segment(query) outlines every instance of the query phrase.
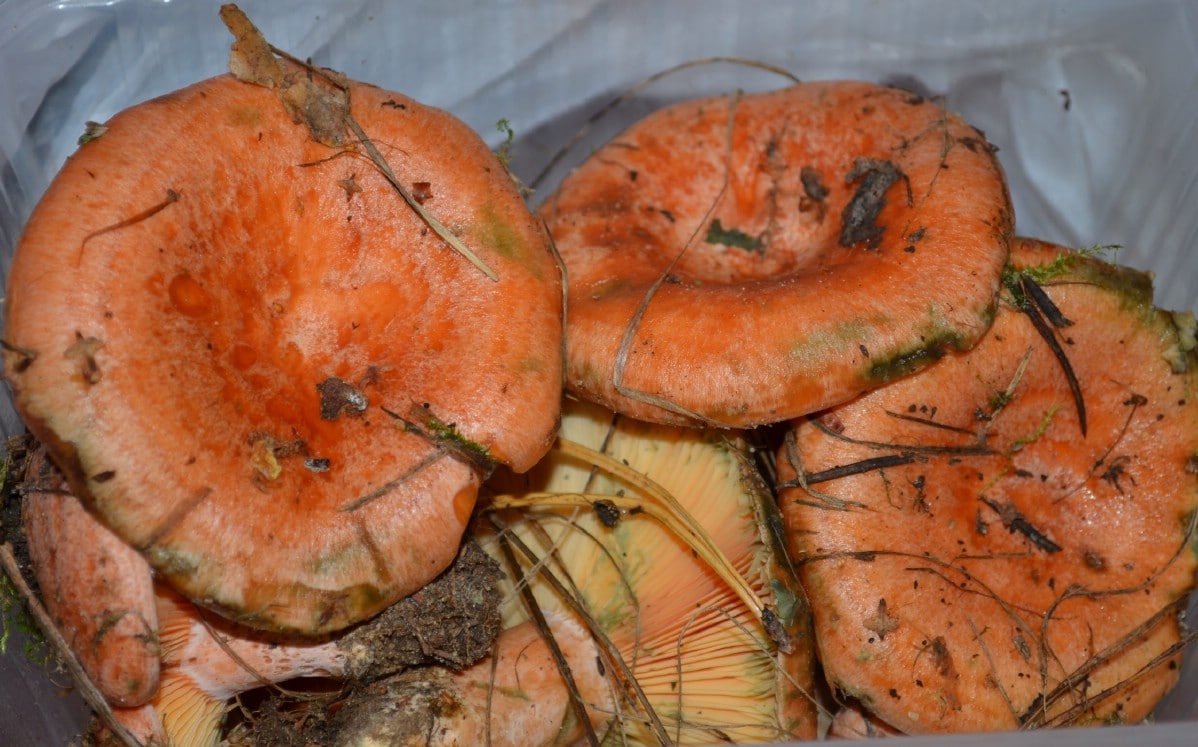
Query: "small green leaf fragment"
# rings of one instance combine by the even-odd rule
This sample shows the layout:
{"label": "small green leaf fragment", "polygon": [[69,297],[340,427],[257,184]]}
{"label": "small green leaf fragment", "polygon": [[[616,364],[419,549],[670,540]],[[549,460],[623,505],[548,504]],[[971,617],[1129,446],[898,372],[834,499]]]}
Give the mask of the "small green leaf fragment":
{"label": "small green leaf fragment", "polygon": [[752,251],[764,253],[764,245],[760,238],[751,236],[736,228],[723,228],[720,219],[715,219],[710,225],[704,240],[708,244],[723,245],[743,249],[747,251]]}
{"label": "small green leaf fragment", "polygon": [[500,144],[495,152],[497,157],[506,169],[510,167],[511,157],[510,151],[515,138],[515,132],[507,118],[501,118],[497,123],[497,130],[505,136],[505,140]]}
{"label": "small green leaf fragment", "polygon": [[86,121],[84,132],[78,139],[77,144],[81,146],[85,145],[103,136],[107,132],[108,127],[100,123],[93,121]]}

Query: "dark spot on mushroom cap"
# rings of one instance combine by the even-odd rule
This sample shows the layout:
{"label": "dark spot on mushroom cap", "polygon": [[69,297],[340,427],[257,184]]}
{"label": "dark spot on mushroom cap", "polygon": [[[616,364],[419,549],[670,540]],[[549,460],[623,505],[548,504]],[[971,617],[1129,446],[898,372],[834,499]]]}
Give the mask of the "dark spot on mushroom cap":
{"label": "dark spot on mushroom cap", "polygon": [[800,170],[800,179],[805,193],[808,198],[817,202],[821,202],[829,195],[829,190],[823,183],[819,173],[814,167],[806,166]]}
{"label": "dark spot on mushroom cap", "polygon": [[857,189],[842,213],[842,228],[839,238],[839,245],[849,247],[863,243],[872,248],[884,231],[884,227],[876,225],[876,220],[886,204],[886,194],[890,187],[903,177],[902,171],[892,162],[878,159],[858,158],[845,178],[846,183],[859,182]]}
{"label": "dark spot on mushroom cap", "polygon": [[425,204],[423,203],[434,196],[431,188],[431,183],[426,181],[421,181],[412,183],[411,193],[414,199],[420,204]]}
{"label": "dark spot on mushroom cap", "polygon": [[361,391],[344,381],[335,377],[330,377],[315,386],[320,394],[321,403],[320,408],[320,415],[323,420],[335,420],[344,412],[350,415],[359,415],[367,409],[369,402]]}

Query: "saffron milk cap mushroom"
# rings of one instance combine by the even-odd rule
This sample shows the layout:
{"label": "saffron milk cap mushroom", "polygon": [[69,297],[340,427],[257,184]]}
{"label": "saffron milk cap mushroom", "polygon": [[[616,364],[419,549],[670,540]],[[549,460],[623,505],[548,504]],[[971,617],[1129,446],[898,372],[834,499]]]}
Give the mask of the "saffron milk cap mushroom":
{"label": "saffron milk cap mushroom", "polygon": [[1178,625],[1198,564],[1194,542],[1198,500],[1198,374],[1193,315],[1154,308],[1150,275],[1043,242],[1023,238],[1014,244],[1001,305],[991,331],[970,352],[947,356],[924,371],[797,423],[777,459],[781,505],[802,579],[811,598],[821,662],[832,685],[884,722],[904,732],[956,732],[1142,721],[1178,677],[1178,660],[1188,639]]}
{"label": "saffron milk cap mushroom", "polygon": [[[62,467],[75,492],[122,538],[145,555],[157,573],[198,604],[253,627],[321,634],[359,621],[423,585],[453,561],[484,471],[495,462],[526,470],[547,450],[556,429],[561,387],[561,279],[547,236],[501,163],[480,138],[452,115],[393,92],[349,81],[325,85],[318,74],[269,57],[279,67],[260,85],[221,75],[122,111],[68,160],[29,220],[15,253],[6,301],[5,372],[21,416]],[[475,262],[454,249],[449,239],[469,250]]]}
{"label": "saffron milk cap mushroom", "polygon": [[143,557],[97,521],[69,491],[64,481],[39,445],[26,460],[22,515],[31,564],[46,610],[99,692],[114,706],[131,707],[147,703],[158,687],[159,667],[158,620],[150,569]]}
{"label": "saffron milk cap mushroom", "polygon": [[1014,218],[1002,171],[985,136],[939,103],[902,90],[862,81],[805,82],[778,91],[698,99],[666,107],[630,127],[574,170],[540,208],[569,272],[567,388],[633,418],[667,423],[745,427],[781,421],[835,404],[925,365],[950,349],[969,348],[991,323]]}
{"label": "saffron milk cap mushroom", "polygon": [[[776,507],[737,433],[659,425],[621,417],[596,404],[566,400],[558,448],[525,476],[499,472],[487,485],[497,491],[487,510],[506,507],[494,532],[479,521],[484,546],[502,560],[509,545],[518,564],[509,571],[512,591],[503,613],[510,627],[531,618],[528,605],[518,592],[527,586],[539,611],[580,621],[597,642],[614,695],[612,711],[587,703],[591,720],[601,724],[597,731],[620,744],[672,744],[749,743],[815,738],[817,717],[813,695],[814,661],[807,603],[783,550]],[[696,547],[705,539],[718,547],[751,596],[747,601]],[[656,491],[667,491],[693,524],[667,524],[652,505]],[[621,465],[629,472],[617,475],[612,465]]]}

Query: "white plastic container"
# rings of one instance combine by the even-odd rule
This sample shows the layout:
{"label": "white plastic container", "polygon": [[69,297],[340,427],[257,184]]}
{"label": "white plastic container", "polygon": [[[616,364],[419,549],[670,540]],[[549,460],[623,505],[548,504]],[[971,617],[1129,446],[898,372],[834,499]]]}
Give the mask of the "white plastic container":
{"label": "white plastic container", "polygon": [[[529,184],[593,115],[623,92],[661,70],[702,58],[744,58],[784,68],[805,79],[850,77],[899,83],[946,96],[948,108],[961,112],[998,145],[1016,207],[1019,232],[1075,246],[1120,244],[1117,261],[1157,272],[1157,304],[1178,310],[1198,307],[1198,61],[1198,3],[1181,0],[1120,0],[1017,2],[926,0],[922,2],[750,0],[717,3],[712,0],[515,0],[243,1],[241,5],[277,47],[454,112],[496,146],[507,138],[497,125],[504,119],[514,132],[512,169]],[[216,0],[0,0],[0,271],[4,276],[26,217],[90,120],[102,121],[126,106],[224,71],[231,38],[218,19]],[[50,676],[27,663],[15,640],[0,664],[0,743],[62,745],[79,730],[87,713],[77,698],[57,694],[68,682],[65,675]],[[777,87],[786,82],[775,73],[718,60],[664,77],[613,109],[536,185],[542,195],[596,144],[661,103],[709,93]],[[1157,726],[910,740],[905,744],[1016,745],[1198,744],[1198,651],[1190,652],[1179,688],[1158,708]],[[8,434],[20,429],[6,393],[0,393],[0,424]]]}

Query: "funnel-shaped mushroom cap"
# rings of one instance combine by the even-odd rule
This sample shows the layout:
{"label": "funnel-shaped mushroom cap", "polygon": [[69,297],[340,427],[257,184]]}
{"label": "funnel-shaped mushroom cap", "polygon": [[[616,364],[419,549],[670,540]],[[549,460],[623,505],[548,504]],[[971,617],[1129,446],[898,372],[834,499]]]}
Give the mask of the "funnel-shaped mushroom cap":
{"label": "funnel-shaped mushroom cap", "polygon": [[[807,604],[772,530],[780,519],[737,434],[653,425],[619,417],[596,405],[566,402],[560,438],[603,452],[668,491],[721,551],[790,638],[792,650],[783,653],[763,626],[760,609],[749,606],[679,535],[639,508],[650,500],[626,481],[608,476],[585,461],[556,450],[525,476],[496,475],[489,486],[516,496],[542,493],[587,494],[621,501],[605,510],[536,508],[503,514],[508,534],[525,544],[567,591],[556,588],[522,552],[522,580],[533,589],[540,607],[560,615],[579,615],[566,596],[572,596],[600,626],[601,649],[623,661],[627,671],[609,660],[606,668],[614,683],[634,678],[645,699],[623,683],[616,688],[623,695],[605,728],[615,730],[618,744],[753,742],[814,738],[816,721],[811,693],[813,663]],[[518,595],[513,594],[504,616],[510,626],[528,615]],[[501,558],[500,535],[490,545]],[[555,499],[550,495],[535,498],[550,506]],[[646,703],[656,716],[647,716]]]}
{"label": "funnel-shaped mushroom cap", "polygon": [[453,560],[480,481],[473,460],[495,460],[525,470],[549,448],[561,394],[561,279],[542,226],[530,215],[506,170],[475,134],[454,117],[397,94],[364,85],[350,85],[351,112],[404,186],[498,276],[494,281],[455,251],[410,208],[343,127],[343,147],[321,145],[285,111],[275,92],[224,75],[125,110],[69,160],[30,220],[15,256],[7,300],[6,369],[22,417],[53,453],[79,494],[162,575],[194,601],[252,626],[314,632],[335,629],[364,618],[424,584]]}
{"label": "funnel-shaped mushroom cap", "polygon": [[1012,212],[1001,168],[983,135],[940,104],[898,89],[856,81],[808,82],[774,92],[687,101],[658,111],[629,128],[575,170],[541,208],[569,273],[567,384],[574,392],[633,417],[660,422],[744,427],[793,418],[840,402],[929,363],[948,349],[970,347],[990,324],[1012,224]]}
{"label": "funnel-shaped mushroom cap", "polygon": [[814,613],[822,664],[833,684],[902,732],[963,731],[1141,720],[1176,679],[1180,652],[1178,615],[1195,575],[1194,525],[1198,499],[1198,359],[1194,354],[1194,317],[1154,310],[1149,276],[1054,246],[1023,240],[1013,249],[1003,302],[990,333],[969,353],[946,357],[927,370],[798,424],[778,460],[779,478],[794,485],[779,496]]}

